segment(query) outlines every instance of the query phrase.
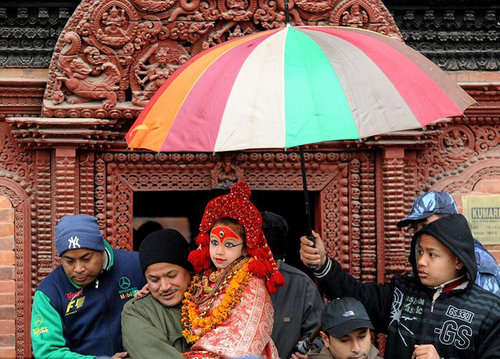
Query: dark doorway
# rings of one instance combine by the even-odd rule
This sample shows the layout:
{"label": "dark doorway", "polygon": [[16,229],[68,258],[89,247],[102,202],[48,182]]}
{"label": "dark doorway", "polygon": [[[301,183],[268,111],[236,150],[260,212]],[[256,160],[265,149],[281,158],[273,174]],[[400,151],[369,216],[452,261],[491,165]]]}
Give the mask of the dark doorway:
{"label": "dark doorway", "polygon": [[[134,219],[139,218],[167,218],[172,221],[186,223],[188,230],[183,233],[193,241],[198,232],[198,227],[205,207],[210,199],[228,192],[223,190],[215,190],[211,191],[178,191],[134,192],[133,207]],[[268,211],[276,213],[282,216],[287,220],[289,227],[288,244],[286,252],[286,262],[300,269],[307,271],[301,262],[299,256],[299,237],[304,235],[307,227],[304,206],[303,191],[256,191],[252,192],[251,200],[260,211]],[[140,242],[144,237],[144,233],[140,234],[135,227],[134,234],[134,250],[138,249]],[[315,195],[311,192],[311,210],[315,209]]]}

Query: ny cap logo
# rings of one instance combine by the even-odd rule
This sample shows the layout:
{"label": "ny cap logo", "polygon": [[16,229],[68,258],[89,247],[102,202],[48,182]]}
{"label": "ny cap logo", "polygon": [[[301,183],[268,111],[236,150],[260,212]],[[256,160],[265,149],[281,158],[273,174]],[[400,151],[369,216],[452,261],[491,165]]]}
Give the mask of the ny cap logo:
{"label": "ny cap logo", "polygon": [[68,248],[71,249],[76,249],[77,247],[80,248],[79,239],[77,236],[71,236],[68,240]]}

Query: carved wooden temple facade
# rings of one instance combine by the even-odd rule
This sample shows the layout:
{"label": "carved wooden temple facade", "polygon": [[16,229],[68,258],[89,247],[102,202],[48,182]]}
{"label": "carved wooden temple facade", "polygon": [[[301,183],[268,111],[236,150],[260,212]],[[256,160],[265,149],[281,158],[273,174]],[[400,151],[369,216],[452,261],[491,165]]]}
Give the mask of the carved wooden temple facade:
{"label": "carved wooden temple facade", "polygon": [[[39,281],[58,263],[53,242],[55,224],[61,216],[78,213],[96,215],[107,240],[115,247],[133,249],[133,219],[138,216],[186,216],[195,235],[196,223],[213,190],[227,187],[239,179],[246,179],[254,192],[257,205],[286,215],[290,222],[300,222],[303,209],[298,151],[248,151],[218,154],[133,152],[127,149],[123,136],[157,89],[177,68],[198,52],[229,39],[285,25],[284,0],[120,0],[26,1],[0,3],[0,357],[30,357],[30,316],[32,295]],[[364,27],[405,41],[450,73],[480,104],[467,110],[465,118],[443,119],[423,130],[418,129],[369,138],[362,142],[344,141],[306,146],[306,166],[314,213],[314,225],[326,241],[329,253],[355,276],[364,280],[383,282],[396,273],[408,272],[409,235],[397,229],[396,222],[409,212],[415,194],[428,190],[449,190],[460,204],[462,194],[500,194],[500,10],[494,1],[434,1],[432,7],[421,5],[421,1],[335,0],[291,0],[290,11],[292,24],[326,24]],[[488,247],[496,254],[496,246]]]}

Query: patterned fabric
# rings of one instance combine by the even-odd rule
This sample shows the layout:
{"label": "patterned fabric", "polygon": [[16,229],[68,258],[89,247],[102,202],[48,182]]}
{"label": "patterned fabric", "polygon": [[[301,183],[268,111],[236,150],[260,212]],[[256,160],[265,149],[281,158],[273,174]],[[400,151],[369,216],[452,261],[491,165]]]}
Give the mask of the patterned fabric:
{"label": "patterned fabric", "polygon": [[458,209],[456,203],[450,193],[444,192],[431,191],[422,194],[416,197],[413,203],[412,211],[409,215],[398,222],[397,225],[400,228],[406,226],[411,222],[424,220],[426,218],[434,214],[458,214]]}
{"label": "patterned fabric", "polygon": [[476,278],[475,283],[484,289],[490,291],[500,297],[500,268],[497,263],[494,257],[476,240],[474,242],[474,250],[478,269]]}
{"label": "patterned fabric", "polygon": [[191,352],[183,353],[183,354],[186,359],[218,359],[222,358],[220,356],[209,352],[204,351],[201,351],[197,352]]}
{"label": "patterned fabric", "polygon": [[[248,355],[259,355],[267,359],[279,359],[277,350],[271,338],[274,311],[270,297],[263,280],[255,277],[250,280],[238,306],[233,309],[227,321],[205,334],[198,342],[193,345],[191,352],[185,354],[186,358],[193,359],[233,358]],[[215,307],[223,296],[222,293],[214,304]],[[203,303],[199,309],[204,310]]]}

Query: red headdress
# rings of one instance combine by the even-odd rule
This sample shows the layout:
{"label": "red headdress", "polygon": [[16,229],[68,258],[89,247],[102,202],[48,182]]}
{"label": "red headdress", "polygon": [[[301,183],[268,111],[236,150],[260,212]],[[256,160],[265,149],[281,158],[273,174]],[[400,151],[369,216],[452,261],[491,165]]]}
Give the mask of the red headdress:
{"label": "red headdress", "polygon": [[284,279],[277,266],[262,230],[262,218],[260,213],[257,209],[249,200],[251,193],[249,186],[244,180],[232,186],[229,194],[220,196],[213,199],[207,204],[202,220],[199,227],[200,232],[196,239],[196,243],[199,245],[198,249],[191,252],[188,259],[193,265],[196,272],[200,272],[209,268],[211,264],[209,250],[209,234],[212,227],[216,221],[224,217],[228,217],[238,221],[244,228],[245,232],[246,252],[254,258],[249,265],[249,270],[256,276],[265,280],[268,291],[272,294],[276,293],[277,287],[285,284]]}

